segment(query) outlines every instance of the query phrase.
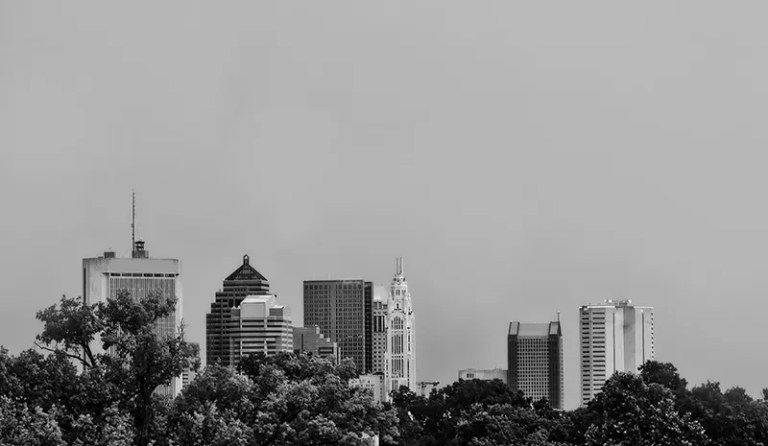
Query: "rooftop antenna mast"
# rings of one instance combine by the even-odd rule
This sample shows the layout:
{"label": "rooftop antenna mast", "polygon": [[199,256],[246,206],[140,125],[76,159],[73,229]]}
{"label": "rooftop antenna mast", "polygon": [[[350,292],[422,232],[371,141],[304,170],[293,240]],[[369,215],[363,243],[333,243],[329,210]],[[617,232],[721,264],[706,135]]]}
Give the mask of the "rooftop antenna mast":
{"label": "rooftop antenna mast", "polygon": [[131,228],[132,232],[131,253],[135,248],[135,225],[136,211],[135,196],[135,192],[132,188],[132,217]]}

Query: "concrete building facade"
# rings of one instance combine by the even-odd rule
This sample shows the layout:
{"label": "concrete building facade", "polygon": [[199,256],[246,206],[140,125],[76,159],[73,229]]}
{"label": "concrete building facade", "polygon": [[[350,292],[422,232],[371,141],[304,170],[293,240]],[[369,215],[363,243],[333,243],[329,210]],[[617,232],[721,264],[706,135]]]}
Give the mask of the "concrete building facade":
{"label": "concrete building facade", "polygon": [[643,363],[654,358],[654,332],[653,307],[632,305],[631,300],[606,300],[602,305],[586,305],[579,308],[580,352],[581,404],[585,405],[600,391],[606,380],[616,372],[636,372]]}
{"label": "concrete building facade", "polygon": [[508,374],[507,383],[513,391],[523,391],[524,395],[531,398],[535,401],[545,398],[549,401],[550,406],[555,409],[563,409],[564,401],[563,343],[561,326],[559,321],[543,323],[524,323],[511,321],[508,332]]}
{"label": "concrete building facade", "polygon": [[471,380],[476,379],[486,381],[491,381],[497,379],[501,381],[505,384],[507,384],[508,377],[507,370],[498,368],[492,369],[477,369],[472,368],[468,369],[463,369],[458,371],[458,379],[463,380]]}
{"label": "concrete building facade", "polygon": [[385,391],[384,376],[383,374],[368,374],[364,375],[360,375],[358,378],[350,379],[349,384],[350,386],[363,388],[369,390],[372,394],[375,401],[382,402],[387,401],[388,397]]}
{"label": "concrete building facade", "polygon": [[230,344],[229,349],[229,361],[230,366],[236,366],[242,358],[251,354],[261,353],[267,356],[293,351],[293,328],[288,306],[277,304],[274,295],[258,295],[256,296],[249,296],[242,300],[240,304],[230,310],[231,315],[227,325]]}
{"label": "concrete building facade", "polygon": [[[175,309],[172,314],[156,322],[156,331],[160,336],[175,337],[179,335],[182,322],[183,307],[181,279],[181,262],[177,259],[150,258],[143,241],[135,241],[131,258],[117,258],[114,252],[105,252],[103,256],[82,259],[83,285],[83,298],[85,303],[90,304],[105,302],[109,298],[115,298],[120,292],[128,292],[136,300],[142,300],[151,295],[156,295],[162,298],[172,297],[176,299]],[[182,377],[173,379],[170,385],[159,388],[157,394],[176,396],[182,389]]]}
{"label": "concrete building facade", "polygon": [[206,363],[210,365],[218,361],[221,365],[230,366],[231,353],[230,348],[231,344],[228,330],[233,308],[238,307],[247,296],[265,296],[270,294],[269,281],[249,264],[249,255],[244,255],[242,265],[224,279],[222,289],[215,293],[215,299],[210,306],[210,311],[206,316]]}

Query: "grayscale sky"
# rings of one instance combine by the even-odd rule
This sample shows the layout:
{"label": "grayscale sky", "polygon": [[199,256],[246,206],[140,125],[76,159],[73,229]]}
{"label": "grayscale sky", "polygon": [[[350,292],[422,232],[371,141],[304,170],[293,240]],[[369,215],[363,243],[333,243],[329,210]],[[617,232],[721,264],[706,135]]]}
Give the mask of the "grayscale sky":
{"label": "grayscale sky", "polygon": [[0,342],[15,353],[30,346],[40,327],[33,314],[66,295],[81,295],[81,260],[111,248],[129,255],[131,188],[138,196],[138,233],[153,256],[182,258],[185,315],[191,340],[204,344],[204,316],[223,278],[238,266],[245,252],[302,324],[302,279],[360,277],[387,285],[394,271],[396,256],[404,255],[417,318],[418,379],[452,382],[461,368],[505,367],[508,321],[548,321],[561,311],[565,338],[567,407],[578,405],[578,306],[621,296],[655,308],[657,359],[674,363],[691,383],[716,380],[725,386],[742,385],[753,395],[768,386],[765,319],[768,308],[768,211],[765,204],[768,128],[768,3],[755,1],[531,2],[388,1],[384,2],[184,2],[0,2]]}

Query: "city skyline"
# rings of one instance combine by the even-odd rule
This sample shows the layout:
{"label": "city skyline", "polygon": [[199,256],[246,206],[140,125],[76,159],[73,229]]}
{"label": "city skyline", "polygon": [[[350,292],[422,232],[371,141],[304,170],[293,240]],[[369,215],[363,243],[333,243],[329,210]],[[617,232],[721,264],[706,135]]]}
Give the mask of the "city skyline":
{"label": "city skyline", "polygon": [[[459,369],[504,367],[508,320],[552,320],[560,310],[564,336],[566,409],[578,406],[578,306],[626,297],[655,309],[656,359],[674,363],[691,384],[719,381],[724,389],[739,384],[756,398],[766,385],[766,338],[760,329],[768,306],[768,211],[761,204],[768,184],[765,117],[768,31],[760,20],[768,14],[768,4],[700,1],[624,3],[588,2],[464,4],[430,0],[417,4],[399,1],[368,5],[337,2],[215,4],[193,0],[178,4],[107,3],[87,1],[66,3],[0,2],[0,250],[0,343],[13,353],[31,347],[41,326],[34,313],[82,290],[80,259],[110,250],[130,255],[130,189],[137,192],[137,236],[147,241],[153,256],[182,259],[187,338],[204,344],[204,315],[222,282],[247,252],[282,303],[300,309],[303,280],[345,276],[389,284],[393,258],[405,256],[418,324],[418,380],[453,382]],[[446,353],[446,339],[452,339],[459,355]],[[294,323],[303,325],[301,311],[294,311]]]}
{"label": "city skyline", "polygon": [[[216,299],[209,303],[213,309],[221,298],[230,298],[236,294],[240,302],[244,302],[246,298],[261,298],[265,300],[271,299],[272,305],[276,305],[275,300],[278,294],[270,294],[269,281],[250,264],[250,255],[246,254],[242,256],[243,263],[234,272],[230,273],[224,281],[224,285],[216,291]],[[131,252],[131,257],[123,258],[119,257],[118,252],[112,251],[106,251],[98,258],[83,259],[83,284],[93,289],[92,280],[88,279],[89,275],[85,272],[89,261],[109,261],[131,259],[135,260],[142,259],[158,262],[167,262],[171,261],[176,262],[175,270],[180,270],[179,263],[180,259],[168,259],[151,257],[148,251],[143,248],[145,243],[142,239],[135,242],[134,248]],[[303,281],[305,291],[307,283],[338,283],[339,285],[351,283],[359,283],[359,289],[372,301],[368,312],[371,319],[369,326],[372,334],[374,333],[375,319],[374,305],[378,293],[386,292],[384,287],[376,282],[348,278],[344,279],[307,280]],[[584,309],[602,308],[613,305],[617,308],[628,305],[635,308],[632,304],[631,300],[621,299],[604,299],[601,304],[591,304],[580,305],[577,310],[579,314],[576,327],[579,327],[577,336],[581,342],[582,330],[578,324],[582,322]],[[400,284],[404,279],[402,261],[402,257],[398,257],[395,278],[392,280],[390,292],[394,292],[396,285]],[[201,351],[200,355],[204,365],[206,363],[207,343],[189,338],[190,341],[199,343],[201,347]],[[373,358],[368,359],[372,359],[365,364],[366,370],[360,370],[363,374],[373,371]],[[303,326],[295,322],[295,318],[289,318],[286,327],[304,328]],[[463,369],[459,371],[459,378],[462,372],[483,371],[481,365],[471,365],[478,369]],[[636,308],[643,309],[650,309],[651,325],[651,333],[653,333],[653,307],[642,306]],[[649,359],[656,359],[654,356],[655,344],[652,338],[650,344],[651,351]],[[225,365],[231,363],[231,351],[227,360],[223,361]],[[190,325],[186,317],[183,322],[185,329]],[[553,323],[557,324],[559,332],[560,321],[545,324],[548,326]],[[441,382],[441,385],[451,384],[451,380]],[[366,353],[367,356],[371,356],[376,351],[372,348],[370,354]],[[580,350],[577,360],[580,360],[583,352]],[[565,409],[572,409],[579,406],[568,407],[566,404]],[[278,308],[284,308],[289,306],[282,304]],[[210,318],[212,313],[208,313],[205,318]],[[564,393],[569,393],[567,385]],[[407,292],[407,284],[403,284],[405,287],[405,292]],[[82,293],[82,295],[87,297],[87,293]],[[211,325],[204,321],[204,325]],[[225,311],[228,315],[231,311]],[[302,304],[300,308],[305,309]],[[372,336],[372,341],[376,338]],[[289,338],[292,335],[288,333]],[[180,310],[177,314],[181,314]],[[581,385],[577,388],[581,389]]]}

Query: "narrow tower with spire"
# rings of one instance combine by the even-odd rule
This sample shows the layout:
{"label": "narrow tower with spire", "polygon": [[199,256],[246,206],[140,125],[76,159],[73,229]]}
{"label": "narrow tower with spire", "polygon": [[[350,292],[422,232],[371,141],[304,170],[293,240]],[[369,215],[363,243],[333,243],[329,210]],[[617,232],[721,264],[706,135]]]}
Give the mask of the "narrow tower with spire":
{"label": "narrow tower with spire", "polygon": [[416,383],[415,344],[415,320],[412,303],[404,270],[404,262],[402,256],[396,260],[396,273],[391,283],[389,296],[387,304],[387,327],[388,337],[386,359],[386,394],[404,385],[416,393],[417,387]]}

